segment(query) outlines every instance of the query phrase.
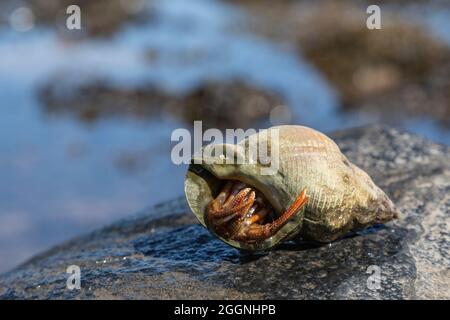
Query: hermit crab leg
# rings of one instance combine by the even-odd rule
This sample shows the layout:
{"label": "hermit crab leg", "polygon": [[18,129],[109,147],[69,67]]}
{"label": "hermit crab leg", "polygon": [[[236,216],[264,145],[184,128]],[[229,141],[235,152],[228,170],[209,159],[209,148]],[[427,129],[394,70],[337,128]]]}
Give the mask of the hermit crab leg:
{"label": "hermit crab leg", "polygon": [[231,182],[232,186],[230,191],[228,192],[228,196],[225,202],[223,202],[223,206],[226,207],[227,207],[231,206],[233,201],[238,194],[244,189],[244,190],[249,188],[245,188],[246,186],[246,185],[240,182]]}
{"label": "hermit crab leg", "polygon": [[253,205],[255,197],[255,193],[256,192],[252,191],[247,199],[248,200],[242,200],[240,204],[239,205],[234,207],[232,211],[235,213],[230,213],[230,210],[225,213],[230,214],[224,217],[220,217],[214,216],[215,212],[211,213],[209,212],[208,220],[217,226],[218,226],[222,225],[234,219],[243,217],[247,215]]}
{"label": "hermit crab leg", "polygon": [[269,212],[270,211],[266,208],[262,208],[262,209],[252,214],[252,216],[245,220],[244,223],[247,225],[251,225],[263,220],[266,217]]}
{"label": "hermit crab leg", "polygon": [[[229,216],[236,213],[243,212],[247,212],[253,204],[255,197],[255,192],[250,189],[252,188],[245,188],[240,191],[234,197],[233,192],[222,206],[221,201],[223,198],[213,200],[208,206],[208,213],[211,217],[216,218],[221,218]],[[222,197],[220,193],[218,197]]]}
{"label": "hermit crab leg", "polygon": [[217,197],[216,196],[215,203],[218,205],[223,205],[224,203],[230,195],[230,193],[234,184],[232,181],[227,181],[225,185]]}
{"label": "hermit crab leg", "polygon": [[308,202],[308,198],[304,189],[299,195],[291,206],[277,219],[274,222],[263,225],[256,225],[254,224],[249,227],[244,234],[240,236],[246,241],[254,241],[263,240],[268,238],[274,235],[279,229],[285,225],[290,218],[294,215]]}
{"label": "hermit crab leg", "polygon": [[240,218],[245,216],[250,210],[254,204],[255,199],[256,195],[254,191],[251,191],[249,196],[248,196],[247,200],[240,205],[235,207],[232,211],[236,211],[234,212],[236,213],[232,214],[232,218],[238,217]]}

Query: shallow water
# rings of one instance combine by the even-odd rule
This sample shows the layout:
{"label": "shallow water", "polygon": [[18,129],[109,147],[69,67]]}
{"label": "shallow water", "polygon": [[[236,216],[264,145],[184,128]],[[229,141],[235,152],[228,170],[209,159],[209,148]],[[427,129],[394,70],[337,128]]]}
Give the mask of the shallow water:
{"label": "shallow water", "polygon": [[[170,153],[173,144],[170,139],[173,129],[188,126],[168,116],[161,119],[132,119],[124,117],[103,118],[93,123],[85,123],[68,115],[54,115],[45,112],[37,93],[42,84],[51,80],[56,75],[63,74],[69,89],[89,78],[105,78],[119,87],[135,87],[152,82],[176,92],[183,92],[207,79],[231,79],[237,77],[245,79],[258,87],[276,91],[290,105],[299,107],[292,110],[291,122],[304,124],[325,131],[376,122],[376,118],[363,114],[342,114],[338,112],[335,91],[314,67],[299,57],[290,46],[276,44],[260,37],[232,31],[245,21],[245,14],[238,9],[215,1],[198,0],[194,1],[172,0],[168,1],[155,1],[152,7],[157,12],[157,22],[136,26],[128,26],[111,39],[64,42],[51,30],[39,27],[24,33],[16,32],[9,28],[0,29],[0,177],[0,271],[4,271],[43,249],[76,235],[130,214],[145,207],[182,194],[185,166],[176,166],[171,162]],[[450,132],[436,124],[433,119],[403,121],[399,126],[439,142],[450,144]],[[449,20],[444,19],[431,15],[431,29],[441,30]],[[157,50],[162,58],[149,64],[143,52],[148,49]],[[202,59],[183,60],[188,52],[202,52]]]}

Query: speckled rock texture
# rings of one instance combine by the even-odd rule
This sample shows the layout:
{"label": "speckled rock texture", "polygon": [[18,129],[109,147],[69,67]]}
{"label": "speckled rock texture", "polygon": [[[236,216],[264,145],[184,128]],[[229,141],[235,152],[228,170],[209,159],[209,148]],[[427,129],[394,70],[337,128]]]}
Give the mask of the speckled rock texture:
{"label": "speckled rock texture", "polygon": [[[410,134],[376,126],[341,131],[331,134],[346,155],[355,163],[369,173],[377,184],[389,194],[401,212],[399,220],[353,234],[327,245],[316,245],[298,240],[289,242],[266,254],[254,255],[237,251],[216,239],[198,223],[182,198],[158,205],[139,214],[50,249],[0,277],[0,299],[7,299],[191,299],[238,299],[255,298],[320,299],[450,299],[450,151],[448,147],[435,144]],[[69,265],[78,265],[81,269],[81,289],[68,290],[65,285],[69,275],[65,272]],[[379,287],[374,269],[380,270]]]}

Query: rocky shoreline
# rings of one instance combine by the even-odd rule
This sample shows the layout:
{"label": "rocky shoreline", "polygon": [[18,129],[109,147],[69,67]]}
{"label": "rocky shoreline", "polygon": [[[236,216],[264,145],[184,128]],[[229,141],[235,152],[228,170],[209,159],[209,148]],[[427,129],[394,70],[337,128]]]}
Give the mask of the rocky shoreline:
{"label": "rocky shoreline", "polygon": [[[183,197],[164,203],[86,235],[81,236],[43,252],[11,271],[0,276],[0,299],[242,299],[263,298],[288,299],[450,299],[450,273],[450,197],[450,148],[430,142],[412,134],[378,126],[370,126],[336,132],[331,134],[346,155],[355,163],[369,173],[377,184],[389,194],[401,212],[401,217],[397,221],[368,229],[327,245],[317,246],[300,240],[287,243],[266,254],[249,255],[223,244],[197,223],[194,215],[190,213]],[[66,271],[71,264],[81,268],[81,289],[68,290],[66,284],[69,275]],[[372,287],[374,268],[381,272],[379,286]]]}

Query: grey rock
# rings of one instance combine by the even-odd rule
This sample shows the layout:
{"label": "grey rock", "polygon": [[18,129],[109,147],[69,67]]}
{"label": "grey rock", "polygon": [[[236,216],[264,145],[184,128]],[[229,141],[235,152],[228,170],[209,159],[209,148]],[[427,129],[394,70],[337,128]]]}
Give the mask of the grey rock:
{"label": "grey rock", "polygon": [[[289,242],[266,254],[250,254],[236,250],[216,239],[198,223],[182,198],[158,205],[141,213],[55,247],[39,255],[0,277],[0,299],[152,299],[193,298],[204,299],[219,298],[361,299],[450,299],[450,148],[432,143],[411,134],[376,126],[336,132],[331,135],[350,159],[369,173],[378,185],[387,191],[402,213],[400,219],[353,234],[333,243],[320,246],[298,240]],[[66,289],[67,274],[65,269],[70,265],[78,265],[81,269],[81,290]],[[380,270],[379,290],[376,284],[374,270]]]}

